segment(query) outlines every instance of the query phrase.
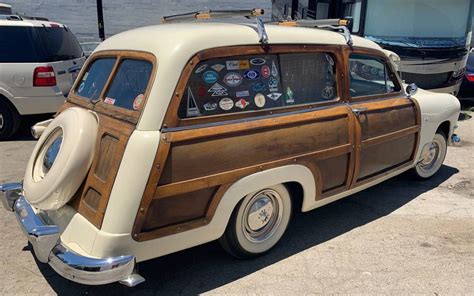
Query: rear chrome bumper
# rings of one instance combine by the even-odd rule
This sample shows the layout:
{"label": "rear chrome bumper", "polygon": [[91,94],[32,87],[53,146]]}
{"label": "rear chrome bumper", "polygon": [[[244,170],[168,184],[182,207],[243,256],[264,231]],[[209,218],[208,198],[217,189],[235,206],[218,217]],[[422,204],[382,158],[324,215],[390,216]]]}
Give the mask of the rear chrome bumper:
{"label": "rear chrome bumper", "polygon": [[97,285],[106,284],[118,281],[123,284],[131,287],[143,282],[144,278],[135,273],[135,257],[131,255],[120,256],[101,259],[88,257],[80,255],[69,249],[61,243],[60,236],[60,230],[58,226],[46,223],[40,216],[36,214],[32,207],[22,195],[22,184],[18,183],[4,184],[0,186],[0,198],[5,209],[14,213],[22,229],[32,246],[38,261],[49,264],[55,271],[65,278],[78,283],[90,285]]}

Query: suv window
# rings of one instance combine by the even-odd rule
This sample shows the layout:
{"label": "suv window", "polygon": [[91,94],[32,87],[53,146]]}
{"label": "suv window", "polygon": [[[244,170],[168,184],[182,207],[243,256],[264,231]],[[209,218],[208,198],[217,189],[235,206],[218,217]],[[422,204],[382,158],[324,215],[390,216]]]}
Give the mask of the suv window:
{"label": "suv window", "polygon": [[383,94],[396,92],[400,91],[400,87],[396,81],[393,74],[382,59],[371,56],[359,54],[351,54],[349,58],[350,88],[350,93],[352,97],[365,96]]}
{"label": "suv window", "polygon": [[0,63],[38,62],[40,58],[32,38],[32,29],[28,27],[0,26]]}
{"label": "suv window", "polygon": [[269,109],[280,107],[321,102],[335,99],[337,95],[336,90],[335,67],[334,59],[330,54],[322,53],[292,53],[284,54],[241,56],[211,59],[199,63],[193,70],[185,90],[178,114],[179,118],[186,118]]}
{"label": "suv window", "polygon": [[0,26],[0,62],[9,63],[46,62],[52,62],[80,58],[83,54],[82,49],[71,31],[63,27],[36,27],[14,26]]}
{"label": "suv window", "polygon": [[92,62],[92,63],[82,77],[81,81],[76,88],[75,93],[80,96],[86,98],[90,100],[95,100],[99,99],[99,97],[112,70],[116,60],[116,58],[101,58]]}
{"label": "suv window", "polygon": [[70,30],[64,27],[36,27],[35,30],[43,46],[44,50],[44,57],[45,61],[51,62],[65,60],[75,59],[81,57],[83,53],[82,49],[79,44],[75,37]]}
{"label": "suv window", "polygon": [[105,96],[104,102],[115,106],[125,108],[131,110],[136,110],[140,109],[144,100],[144,95],[152,72],[153,66],[149,61],[129,59],[122,60],[110,86]]}

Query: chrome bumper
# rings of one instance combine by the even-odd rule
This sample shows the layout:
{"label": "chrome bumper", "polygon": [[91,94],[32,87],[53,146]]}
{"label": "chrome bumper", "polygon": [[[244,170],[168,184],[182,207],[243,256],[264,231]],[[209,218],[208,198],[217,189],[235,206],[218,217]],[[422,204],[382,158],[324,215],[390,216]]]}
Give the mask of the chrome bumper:
{"label": "chrome bumper", "polygon": [[60,238],[60,230],[58,226],[45,223],[41,217],[35,213],[33,209],[22,194],[22,184],[16,183],[4,184],[0,186],[0,198],[5,209],[14,212],[17,219],[22,229],[32,246],[38,260],[43,263],[47,263],[58,273],[65,278],[82,284],[93,285],[97,285],[106,284],[118,281],[123,284],[132,287],[146,280],[135,272],[135,257],[131,255],[122,256],[100,259],[82,256],[70,250],[61,243]]}

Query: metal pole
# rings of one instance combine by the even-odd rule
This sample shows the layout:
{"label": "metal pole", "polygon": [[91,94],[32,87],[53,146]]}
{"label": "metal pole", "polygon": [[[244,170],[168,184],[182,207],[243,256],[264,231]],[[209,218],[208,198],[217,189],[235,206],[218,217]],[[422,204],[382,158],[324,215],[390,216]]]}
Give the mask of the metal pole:
{"label": "metal pole", "polygon": [[298,2],[300,1],[296,0],[292,0],[292,7],[291,16],[294,21],[297,17],[298,13]]}
{"label": "metal pole", "polygon": [[103,42],[105,39],[105,33],[104,24],[103,11],[102,0],[98,0],[96,1],[97,5],[97,13],[98,23],[99,37]]}

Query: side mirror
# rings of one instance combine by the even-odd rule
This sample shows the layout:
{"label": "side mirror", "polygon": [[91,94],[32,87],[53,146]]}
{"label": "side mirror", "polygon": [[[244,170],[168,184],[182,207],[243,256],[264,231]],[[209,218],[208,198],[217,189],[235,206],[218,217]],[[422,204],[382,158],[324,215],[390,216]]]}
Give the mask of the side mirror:
{"label": "side mirror", "polygon": [[416,93],[418,89],[417,85],[414,83],[412,83],[406,86],[406,93],[409,99],[412,95],[416,94]]}

